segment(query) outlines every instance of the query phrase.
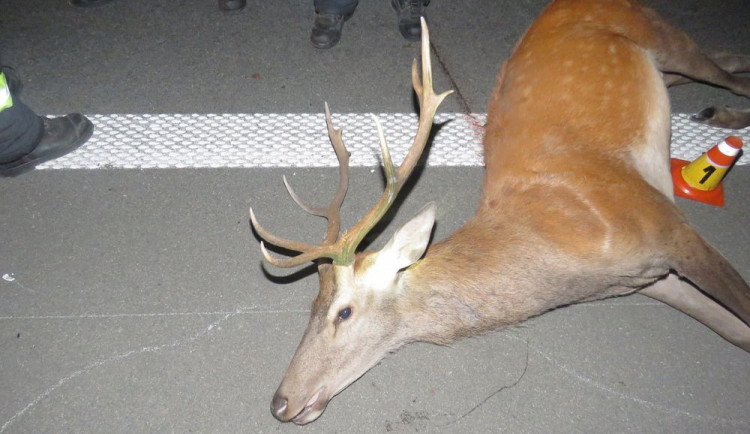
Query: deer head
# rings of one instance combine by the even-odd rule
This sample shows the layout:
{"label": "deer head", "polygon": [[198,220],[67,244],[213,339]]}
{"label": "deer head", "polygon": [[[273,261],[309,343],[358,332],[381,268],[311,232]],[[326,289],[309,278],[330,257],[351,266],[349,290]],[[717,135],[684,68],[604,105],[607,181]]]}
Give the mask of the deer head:
{"label": "deer head", "polygon": [[389,209],[420,157],[427,141],[437,107],[451,91],[436,95],[433,88],[429,49],[429,37],[426,25],[422,19],[422,78],[420,82],[416,58],[412,66],[412,82],[420,104],[419,126],[412,146],[398,170],[394,166],[379,121],[373,116],[377,128],[386,181],[385,191],[369,212],[349,230],[340,235],[340,210],[348,185],[348,153],[342,139],[342,130],[334,128],[327,103],[325,109],[329,137],[339,161],[339,184],[335,196],[326,207],[315,207],[305,203],[299,198],[284,177],[284,182],[291,197],[307,212],[328,219],[328,228],[320,246],[278,238],[260,226],[251,208],[250,213],[253,226],[262,239],[273,245],[301,253],[294,257],[283,259],[272,256],[261,241],[261,250],[267,262],[280,267],[294,267],[310,261],[317,261],[320,289],[313,304],[308,326],[283,379],[270,404],[273,415],[280,420],[304,424],[311,422],[321,415],[330,399],[356,380],[386,355],[409,340],[397,307],[400,294],[400,272],[420,259],[427,247],[435,217],[435,204],[430,203],[396,232],[384,248],[376,252],[356,252],[358,245]]}

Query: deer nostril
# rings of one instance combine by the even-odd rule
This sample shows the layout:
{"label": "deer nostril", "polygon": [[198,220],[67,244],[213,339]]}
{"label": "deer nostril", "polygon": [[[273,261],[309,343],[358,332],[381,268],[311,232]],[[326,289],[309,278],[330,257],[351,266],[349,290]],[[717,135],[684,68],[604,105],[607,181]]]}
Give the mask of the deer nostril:
{"label": "deer nostril", "polygon": [[279,395],[274,395],[271,405],[271,412],[277,419],[282,420],[282,415],[287,408],[288,403],[287,399]]}

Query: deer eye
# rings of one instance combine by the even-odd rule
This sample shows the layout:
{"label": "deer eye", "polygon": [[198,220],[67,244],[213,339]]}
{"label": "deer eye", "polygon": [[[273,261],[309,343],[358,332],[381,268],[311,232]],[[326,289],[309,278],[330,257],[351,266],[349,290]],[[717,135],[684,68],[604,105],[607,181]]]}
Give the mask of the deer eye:
{"label": "deer eye", "polygon": [[337,320],[339,322],[343,321],[347,319],[351,316],[352,311],[350,307],[347,307],[339,311]]}

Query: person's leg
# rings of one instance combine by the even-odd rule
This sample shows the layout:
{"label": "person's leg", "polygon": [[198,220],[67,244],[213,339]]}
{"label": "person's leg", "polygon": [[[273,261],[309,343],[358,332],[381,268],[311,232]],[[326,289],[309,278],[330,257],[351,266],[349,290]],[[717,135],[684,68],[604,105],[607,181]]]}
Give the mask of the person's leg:
{"label": "person's leg", "polygon": [[93,125],[85,116],[75,113],[55,118],[40,118],[16,96],[12,94],[5,77],[4,73],[0,70],[0,176],[14,176],[29,171],[39,164],[69,153],[87,141],[93,131]]}
{"label": "person's leg", "polygon": [[330,48],[337,44],[340,39],[343,24],[353,13],[358,3],[358,0],[314,0],[315,14],[315,18],[311,34],[311,41],[314,47],[322,49]]}
{"label": "person's leg", "polygon": [[17,98],[12,96],[4,73],[0,72],[0,164],[15,160],[32,151],[41,138],[43,131],[42,122],[37,115]]}
{"label": "person's leg", "polygon": [[398,27],[400,32],[405,39],[412,41],[418,41],[421,37],[421,30],[420,17],[424,15],[426,6],[430,3],[430,0],[391,0],[391,5],[397,14],[398,20]]}
{"label": "person's leg", "polygon": [[359,0],[314,0],[315,13],[337,14],[342,15],[351,15],[357,7]]}

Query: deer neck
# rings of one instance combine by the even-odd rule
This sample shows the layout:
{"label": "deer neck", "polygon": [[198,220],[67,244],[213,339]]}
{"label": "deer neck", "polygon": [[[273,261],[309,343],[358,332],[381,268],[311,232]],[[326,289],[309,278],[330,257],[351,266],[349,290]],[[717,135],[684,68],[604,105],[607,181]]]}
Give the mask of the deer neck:
{"label": "deer neck", "polygon": [[[519,247],[512,230],[497,221],[486,221],[480,214],[448,238],[431,246],[423,259],[404,271],[401,282],[403,292],[400,304],[401,312],[413,340],[445,344],[461,338],[513,325],[548,309],[528,293],[531,288],[545,286],[531,273],[527,273],[526,266],[514,250]],[[494,232],[489,237],[487,231]]]}

